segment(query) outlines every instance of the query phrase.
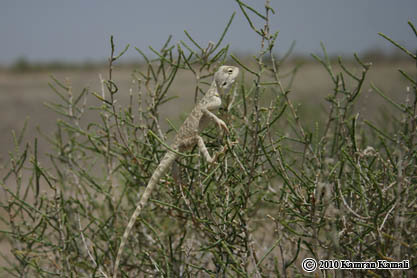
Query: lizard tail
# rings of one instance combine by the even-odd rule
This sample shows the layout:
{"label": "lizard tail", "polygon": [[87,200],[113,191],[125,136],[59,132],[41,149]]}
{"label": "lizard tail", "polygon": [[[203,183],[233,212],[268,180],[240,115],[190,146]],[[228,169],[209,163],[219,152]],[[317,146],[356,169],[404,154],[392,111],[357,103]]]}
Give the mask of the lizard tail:
{"label": "lizard tail", "polygon": [[123,250],[126,243],[128,239],[130,233],[135,223],[137,218],[140,214],[143,208],[146,204],[153,190],[157,184],[162,175],[166,172],[169,167],[176,158],[177,154],[173,152],[168,151],[163,158],[151,177],[146,187],[144,192],[141,197],[134,212],[131,217],[125,230],[122,238],[120,244],[117,254],[116,260],[114,265],[114,269],[113,278],[117,278],[117,272]]}

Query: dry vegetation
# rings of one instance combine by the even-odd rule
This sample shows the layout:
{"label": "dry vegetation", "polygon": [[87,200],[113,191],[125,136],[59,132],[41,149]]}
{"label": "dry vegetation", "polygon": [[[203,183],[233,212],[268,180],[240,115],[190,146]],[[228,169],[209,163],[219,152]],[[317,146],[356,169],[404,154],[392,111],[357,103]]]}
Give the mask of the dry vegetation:
{"label": "dry vegetation", "polygon": [[[62,69],[54,71],[55,79],[51,79],[46,71],[0,72],[1,153],[0,240],[2,251],[0,274],[12,277],[110,277],[120,239],[138,197],[166,149],[153,134],[168,142],[186,113],[205,90],[215,68],[224,62],[237,64],[243,73],[232,105],[219,111],[232,131],[228,137],[219,137],[215,128],[205,131],[209,149],[214,151],[227,144],[228,148],[215,167],[194,156],[179,158],[181,178],[179,182],[166,175],[148,207],[136,224],[122,262],[119,277],[378,277],[414,277],[416,273],[417,126],[416,56],[403,49],[407,58],[396,61],[376,61],[352,57],[344,62],[328,58],[324,46],[322,55],[299,66],[300,59],[287,60],[273,56],[276,34],[269,29],[268,20],[273,12],[268,6],[262,14],[236,0],[250,24],[252,15],[265,20],[265,27],[251,29],[259,35],[261,48],[254,58],[229,56],[228,47],[220,48],[222,37],[218,45],[205,48],[192,41],[177,45],[167,41],[150,62],[146,56],[142,64],[127,67],[119,66],[112,52],[114,67],[94,67],[87,70]],[[305,257],[358,261],[393,261],[410,260],[411,270],[318,270],[310,274],[302,270],[301,263]],[[29,116],[29,125],[23,134],[25,116]],[[16,130],[14,138],[8,135],[12,129]],[[45,109],[44,102],[48,102],[52,110]],[[36,131],[37,124],[42,133]]]}

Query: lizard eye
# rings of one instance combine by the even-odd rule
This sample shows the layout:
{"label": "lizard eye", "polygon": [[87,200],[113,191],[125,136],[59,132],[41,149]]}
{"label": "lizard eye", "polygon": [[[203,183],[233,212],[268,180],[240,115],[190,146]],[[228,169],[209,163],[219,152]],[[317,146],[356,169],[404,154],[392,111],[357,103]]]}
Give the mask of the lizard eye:
{"label": "lizard eye", "polygon": [[230,68],[226,71],[230,74],[234,73],[233,72],[233,69],[231,68]]}

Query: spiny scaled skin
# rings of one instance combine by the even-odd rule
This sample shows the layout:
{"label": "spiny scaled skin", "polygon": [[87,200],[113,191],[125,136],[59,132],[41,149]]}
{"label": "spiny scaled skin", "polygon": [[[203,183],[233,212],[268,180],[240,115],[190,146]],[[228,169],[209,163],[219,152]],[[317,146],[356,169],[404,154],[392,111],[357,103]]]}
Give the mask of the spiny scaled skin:
{"label": "spiny scaled skin", "polygon": [[[215,161],[210,155],[201,136],[199,134],[200,132],[210,120],[215,122],[221,128],[228,132],[229,131],[225,123],[215,115],[212,111],[217,110],[221,105],[221,96],[227,93],[236,79],[239,73],[239,68],[232,66],[221,66],[215,74],[211,86],[205,95],[193,109],[180,128],[171,147],[174,151],[183,152],[197,145],[207,162],[211,163]],[[151,177],[145,190],[134,212],[131,217],[123,235],[118,251],[114,267],[113,278],[117,278],[117,272],[123,250],[129,236],[130,232],[134,225],[143,208],[146,204],[152,192],[162,175],[164,175],[170,166],[178,156],[175,152],[168,150]]]}

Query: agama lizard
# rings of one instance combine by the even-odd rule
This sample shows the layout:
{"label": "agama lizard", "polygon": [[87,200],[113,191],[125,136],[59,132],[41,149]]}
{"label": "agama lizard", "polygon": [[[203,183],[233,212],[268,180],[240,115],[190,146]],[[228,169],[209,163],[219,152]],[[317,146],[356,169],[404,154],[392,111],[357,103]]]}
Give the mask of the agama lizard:
{"label": "agama lizard", "polygon": [[232,66],[221,66],[214,75],[214,79],[210,87],[205,95],[197,104],[179,129],[173,143],[170,147],[152,175],[145,190],[140,199],[134,212],[131,217],[122,237],[114,266],[113,278],[117,278],[117,272],[123,250],[129,236],[131,230],[137,218],[146,204],[152,192],[160,179],[167,171],[169,167],[175,160],[178,156],[178,152],[187,151],[196,145],[208,163],[213,163],[215,159],[211,157],[205,145],[203,138],[199,135],[210,120],[215,122],[221,128],[228,133],[229,131],[225,123],[215,115],[212,111],[216,110],[220,107],[222,102],[221,97],[225,95],[230,89],[232,85],[235,81],[239,73],[239,68]]}

